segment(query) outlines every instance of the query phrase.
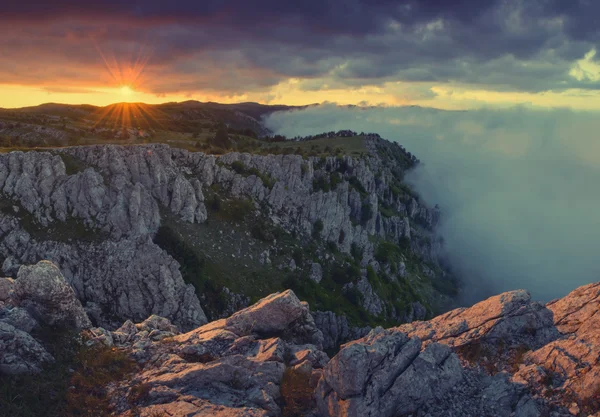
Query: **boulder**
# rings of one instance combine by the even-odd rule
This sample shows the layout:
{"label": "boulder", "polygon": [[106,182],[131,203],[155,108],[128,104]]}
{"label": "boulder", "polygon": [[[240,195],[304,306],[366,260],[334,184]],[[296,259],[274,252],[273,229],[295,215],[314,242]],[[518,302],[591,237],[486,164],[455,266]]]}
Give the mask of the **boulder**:
{"label": "boulder", "polygon": [[12,375],[26,373],[39,373],[45,364],[53,362],[54,358],[45,350],[43,346],[30,335],[1,320],[0,321],[0,374],[7,374]]}
{"label": "boulder", "polygon": [[323,376],[316,391],[317,406],[321,416],[367,417],[372,416],[390,417],[415,412],[425,403],[433,402],[441,398],[463,379],[463,370],[457,357],[447,346],[432,343],[421,352],[421,342],[416,338],[410,338],[398,331],[387,331],[377,327],[364,338],[344,345],[338,354],[325,366]]}
{"label": "boulder", "polygon": [[59,269],[52,262],[42,261],[33,266],[21,266],[14,287],[14,297],[15,303],[26,309],[37,319],[47,325],[56,326],[75,327],[81,329],[92,327],[90,321],[71,287],[65,280]]}

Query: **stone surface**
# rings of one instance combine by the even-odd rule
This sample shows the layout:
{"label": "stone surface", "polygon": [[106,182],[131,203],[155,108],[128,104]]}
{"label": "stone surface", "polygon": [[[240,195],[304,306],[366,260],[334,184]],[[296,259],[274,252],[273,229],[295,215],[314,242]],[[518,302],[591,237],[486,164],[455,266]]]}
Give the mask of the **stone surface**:
{"label": "stone surface", "polygon": [[410,339],[405,334],[395,331],[386,331],[377,327],[365,338],[344,345],[339,353],[325,367],[323,377],[320,381],[316,394],[319,413],[324,416],[350,416],[362,417],[375,416],[390,417],[414,412],[427,403],[436,401],[441,398],[463,379],[463,372],[458,359],[448,347],[433,343],[421,352],[421,342],[415,338]]}
{"label": "stone surface", "polygon": [[55,359],[45,350],[43,346],[28,333],[18,329],[0,319],[0,374],[9,374],[36,373],[40,372],[45,364],[52,362]]}
{"label": "stone surface", "polygon": [[469,308],[456,309],[426,322],[420,321],[398,326],[397,330],[407,333],[412,337],[419,337],[426,344],[433,342],[438,342],[454,347],[459,347],[473,343],[484,343],[490,346],[494,346],[501,342],[510,347],[526,346],[530,348],[539,347],[557,338],[559,334],[554,325],[552,312],[542,304],[532,301],[529,292],[519,290],[498,295],[478,303]]}
{"label": "stone surface", "polygon": [[[322,368],[329,358],[315,344],[320,344],[322,336],[316,327],[306,304],[300,302],[293,292],[288,291],[278,294],[274,294],[226,319],[218,320],[184,334],[175,335],[170,332],[174,330],[165,319],[154,317],[138,325],[128,322],[111,334],[115,344],[131,354],[144,365],[143,371],[117,388],[112,396],[119,413],[125,413],[134,406],[141,415],[151,415],[156,412],[163,412],[173,416],[205,415],[212,414],[226,416],[276,416],[281,414],[281,383],[288,360],[289,366],[300,367],[309,371]],[[142,385],[146,394],[131,401],[131,393]],[[153,337],[153,332],[170,333],[169,338]]]}
{"label": "stone surface", "polygon": [[324,338],[323,345],[323,349],[337,349],[340,345],[349,341],[361,338],[368,334],[371,329],[370,327],[364,327],[362,328],[350,326],[346,317],[344,316],[339,316],[334,313],[329,311],[325,312],[318,311],[312,314],[316,324],[323,334]]}
{"label": "stone surface", "polygon": [[91,327],[91,323],[80,302],[77,298],[73,290],[65,280],[59,269],[52,263],[48,261],[41,261],[35,265],[20,267],[14,286],[14,294],[13,299],[14,303],[29,311],[32,316],[47,325],[54,326],[72,327],[82,329]]}

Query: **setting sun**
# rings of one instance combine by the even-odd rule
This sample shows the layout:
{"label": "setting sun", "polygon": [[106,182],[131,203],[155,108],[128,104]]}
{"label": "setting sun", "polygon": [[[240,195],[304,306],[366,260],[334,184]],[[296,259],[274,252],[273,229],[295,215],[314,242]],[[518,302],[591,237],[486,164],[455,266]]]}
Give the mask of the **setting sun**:
{"label": "setting sun", "polygon": [[120,87],[120,91],[121,95],[126,96],[130,96],[134,94],[135,92],[132,88],[126,85],[124,85]]}

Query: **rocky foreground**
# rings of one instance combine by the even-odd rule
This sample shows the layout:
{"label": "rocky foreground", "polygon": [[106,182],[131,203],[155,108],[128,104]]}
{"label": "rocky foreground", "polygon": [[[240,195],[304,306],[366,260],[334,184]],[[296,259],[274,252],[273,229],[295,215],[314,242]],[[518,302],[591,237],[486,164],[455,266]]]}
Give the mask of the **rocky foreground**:
{"label": "rocky foreground", "polygon": [[457,309],[429,321],[412,323],[389,329],[376,328],[364,337],[341,346],[339,352],[330,359],[322,349],[323,335],[317,327],[307,304],[302,302],[290,291],[274,294],[231,316],[183,333],[167,319],[153,315],[141,323],[126,322],[115,332],[92,327],[82,306],[56,266],[43,260],[35,266],[21,266],[16,280],[0,278],[0,374],[40,373],[54,359],[31,334],[38,326],[68,326],[86,331],[88,345],[107,346],[122,352],[137,363],[137,370],[109,386],[112,415],[135,416],[378,416],[507,416],[600,416],[600,283],[579,288],[563,298],[544,305],[533,301],[526,291],[513,291],[490,298],[470,308]]}

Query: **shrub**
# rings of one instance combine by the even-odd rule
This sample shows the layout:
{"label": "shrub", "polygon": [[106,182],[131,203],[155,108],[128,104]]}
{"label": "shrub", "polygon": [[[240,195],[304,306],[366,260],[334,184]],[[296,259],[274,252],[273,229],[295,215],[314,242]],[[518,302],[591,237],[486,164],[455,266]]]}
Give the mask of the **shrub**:
{"label": "shrub", "polygon": [[284,404],[282,412],[282,417],[304,417],[313,407],[313,388],[310,383],[311,377],[311,373],[298,370],[291,368],[287,368],[284,373],[281,383],[281,393]]}
{"label": "shrub", "polygon": [[352,243],[350,252],[352,256],[356,261],[360,261],[362,259],[364,250],[359,247],[356,243]]}
{"label": "shrub", "polygon": [[366,202],[362,204],[361,213],[361,224],[364,226],[373,216],[373,210],[371,204],[367,202]]}
{"label": "shrub", "polygon": [[318,177],[313,179],[313,191],[316,191],[315,192],[320,190],[324,192],[328,192],[331,190],[331,186],[324,176],[320,176]]}
{"label": "shrub", "polygon": [[349,180],[349,182],[350,186],[354,188],[360,193],[364,195],[368,194],[367,193],[366,189],[364,187],[356,176],[352,176]]}
{"label": "shrub", "polygon": [[323,232],[324,226],[322,220],[318,219],[313,225],[313,236],[315,239],[320,237],[322,230]]}
{"label": "shrub", "polygon": [[344,243],[346,234],[345,235],[345,231],[342,229],[339,234],[338,240],[338,244],[340,244],[340,245]]}

